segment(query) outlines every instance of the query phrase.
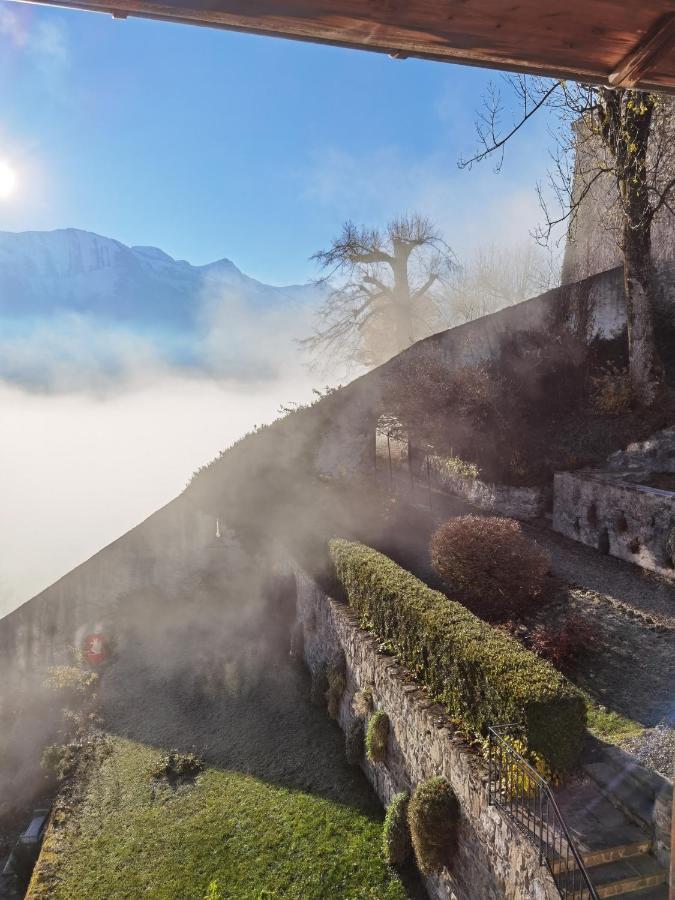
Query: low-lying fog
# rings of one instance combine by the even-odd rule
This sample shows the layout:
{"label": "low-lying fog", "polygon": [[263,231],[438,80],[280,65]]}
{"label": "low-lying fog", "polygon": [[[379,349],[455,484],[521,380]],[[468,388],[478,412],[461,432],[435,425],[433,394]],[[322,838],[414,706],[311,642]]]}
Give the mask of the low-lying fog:
{"label": "low-lying fog", "polygon": [[184,486],[193,470],[255,426],[275,418],[280,404],[309,399],[318,379],[297,371],[268,383],[254,385],[169,374],[101,398],[87,393],[39,394],[0,382],[0,414],[3,425],[0,443],[0,616],[10,611],[174,497]]}

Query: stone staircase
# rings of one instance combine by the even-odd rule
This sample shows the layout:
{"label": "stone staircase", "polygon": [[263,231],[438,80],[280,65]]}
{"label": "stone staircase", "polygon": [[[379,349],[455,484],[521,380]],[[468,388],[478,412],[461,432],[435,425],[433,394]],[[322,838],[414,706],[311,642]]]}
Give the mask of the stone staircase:
{"label": "stone staircase", "polygon": [[[599,898],[621,897],[631,900],[641,898],[648,900],[668,900],[667,869],[653,854],[654,843],[651,831],[631,820],[624,811],[616,806],[591,778],[587,776],[556,792],[556,799]],[[577,889],[569,891],[567,896],[576,900],[586,900],[588,893]],[[646,806],[641,800],[642,812],[646,814]],[[551,867],[556,872],[556,863],[552,862]]]}
{"label": "stone staircase", "polygon": [[506,725],[489,727],[488,778],[490,801],[501,809],[539,850],[540,861],[548,866],[561,897],[570,900],[618,897],[653,900],[669,900],[668,875],[672,802],[672,784],[666,779],[639,766],[634,759],[616,748],[593,741],[585,748],[583,772],[556,789],[546,782],[514,748],[509,735],[518,727]]}

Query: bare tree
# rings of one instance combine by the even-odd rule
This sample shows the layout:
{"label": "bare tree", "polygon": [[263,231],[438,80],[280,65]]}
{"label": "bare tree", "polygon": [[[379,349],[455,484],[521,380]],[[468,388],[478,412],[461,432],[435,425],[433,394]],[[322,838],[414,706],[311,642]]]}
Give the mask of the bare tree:
{"label": "bare tree", "polygon": [[535,235],[542,241],[548,241],[557,227],[566,224],[568,237],[573,240],[578,212],[598,181],[610,175],[618,188],[605,213],[619,217],[627,309],[630,374],[635,398],[648,405],[654,402],[664,372],[655,346],[653,305],[654,290],[651,238],[653,218],[663,210],[672,215],[675,202],[675,154],[670,123],[672,105],[662,97],[643,91],[589,85],[512,75],[507,79],[517,96],[519,112],[512,124],[503,130],[500,125],[502,110],[501,96],[494,88],[487,94],[477,125],[479,149],[470,159],[459,161],[464,168],[493,155],[500,169],[506,144],[540,109],[547,108],[554,113],[556,145],[548,185],[553,202],[548,201],[542,186],[537,187],[546,222]]}
{"label": "bare tree", "polygon": [[432,223],[424,217],[413,215],[391,220],[383,230],[355,226],[352,222],[345,223],[340,234],[327,250],[317,252],[312,257],[325,273],[321,281],[328,287],[328,294],[318,313],[318,322],[314,333],[300,343],[316,356],[320,353],[339,358],[347,363],[356,362],[368,365],[379,364],[442,326],[439,306],[443,300],[442,286],[446,284],[455,264],[452,252]]}
{"label": "bare tree", "polygon": [[447,324],[454,325],[472,320],[525,300],[556,286],[559,282],[559,264],[554,255],[535,244],[526,244],[509,248],[499,248],[492,244],[479,250],[464,264],[460,264],[451,279],[448,287]]}

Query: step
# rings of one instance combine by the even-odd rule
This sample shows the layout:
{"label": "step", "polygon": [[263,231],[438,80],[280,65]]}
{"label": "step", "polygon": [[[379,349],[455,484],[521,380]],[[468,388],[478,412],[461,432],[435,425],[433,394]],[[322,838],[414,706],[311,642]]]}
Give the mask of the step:
{"label": "step", "polygon": [[[651,845],[650,839],[645,839],[632,843],[619,845],[591,851],[582,851],[580,854],[584,865],[587,869],[596,866],[617,861],[642,854],[647,854]],[[550,863],[552,871],[556,873],[562,869],[562,864],[557,860]],[[570,864],[575,865],[574,859],[570,856]]]}
{"label": "step", "polygon": [[672,786],[666,778],[654,771],[643,766],[632,756],[620,748],[609,745],[605,745],[594,753],[592,762],[602,762],[613,768],[625,778],[632,780],[643,786],[646,793],[654,796]]}
{"label": "step", "polygon": [[598,762],[585,765],[584,770],[607,799],[624,812],[626,816],[639,825],[651,831],[654,805],[654,795],[644,790],[643,786],[610,766],[602,762]]}
{"label": "step", "polygon": [[[632,892],[659,887],[666,883],[666,872],[650,854],[641,854],[636,856],[594,866],[587,873],[599,898],[622,897]],[[587,898],[589,892],[578,889],[578,876],[570,875],[567,883],[574,889],[567,893],[576,900]]]}
{"label": "step", "polygon": [[656,887],[642,889],[624,894],[622,900],[671,900],[671,895],[669,891],[668,885],[664,883]]}

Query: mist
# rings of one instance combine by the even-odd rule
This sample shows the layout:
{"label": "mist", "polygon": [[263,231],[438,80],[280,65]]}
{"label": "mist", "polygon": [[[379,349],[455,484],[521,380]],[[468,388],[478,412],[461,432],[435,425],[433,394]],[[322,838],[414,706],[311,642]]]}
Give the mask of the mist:
{"label": "mist", "polygon": [[0,445],[0,489],[3,501],[0,516],[0,616],[7,613],[161,507],[181,491],[195,469],[258,424],[274,420],[281,404],[309,399],[316,379],[306,372],[286,373],[275,382],[253,385],[168,373],[138,387],[103,397],[85,393],[54,394],[32,393],[13,385],[0,384],[0,407],[4,435]]}

